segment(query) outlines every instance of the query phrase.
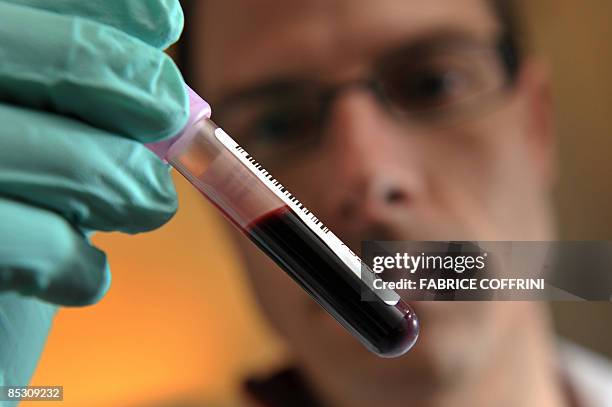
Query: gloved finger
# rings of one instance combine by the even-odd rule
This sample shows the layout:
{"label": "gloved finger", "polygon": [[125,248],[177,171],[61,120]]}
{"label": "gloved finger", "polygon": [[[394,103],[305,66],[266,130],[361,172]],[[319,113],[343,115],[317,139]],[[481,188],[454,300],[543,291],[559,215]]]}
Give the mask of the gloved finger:
{"label": "gloved finger", "polygon": [[115,28],[80,18],[56,14],[36,9],[0,2],[0,96],[0,100],[77,117],[83,121],[116,134],[149,143],[177,134],[187,122],[189,108],[187,95],[182,77],[172,60],[161,51]]}
{"label": "gloved finger", "polygon": [[91,20],[114,27],[145,42],[154,47],[164,49],[179,39],[184,23],[184,16],[178,0],[154,0],[136,1],[116,0],[94,1],[72,0],[2,0],[2,2],[15,4],[45,10],[59,14],[73,16]]}
{"label": "gloved finger", "polygon": [[118,137],[69,118],[48,113],[0,104],[0,196],[15,198],[59,213],[71,223],[89,229],[135,233],[155,229],[169,220],[177,210],[177,197],[168,167],[142,144],[132,140]]}
{"label": "gloved finger", "polygon": [[87,305],[97,302],[106,292],[110,285],[110,273],[104,253],[90,245],[82,234],[58,214],[19,202],[0,198],[0,244],[0,291],[14,291],[59,305]]}
{"label": "gloved finger", "polygon": [[[27,298],[15,293],[2,293],[0,297],[0,385],[25,386],[29,384],[44,345],[56,311],[56,306],[31,298]],[[5,406],[0,401],[0,405]]]}

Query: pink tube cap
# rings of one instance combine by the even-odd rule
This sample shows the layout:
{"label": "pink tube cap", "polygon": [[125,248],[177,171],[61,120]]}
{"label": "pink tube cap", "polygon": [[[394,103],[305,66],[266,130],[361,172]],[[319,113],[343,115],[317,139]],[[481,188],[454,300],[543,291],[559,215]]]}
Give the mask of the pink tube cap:
{"label": "pink tube cap", "polygon": [[188,137],[192,137],[195,133],[186,131],[191,128],[195,123],[205,117],[208,118],[211,116],[211,106],[205,101],[187,85],[185,85],[188,93],[190,110],[189,118],[187,123],[180,133],[168,139],[158,142],[146,144],[146,146],[160,158],[165,161],[171,148],[175,147],[180,138],[180,144],[186,143],[189,140],[184,140],[183,136]]}

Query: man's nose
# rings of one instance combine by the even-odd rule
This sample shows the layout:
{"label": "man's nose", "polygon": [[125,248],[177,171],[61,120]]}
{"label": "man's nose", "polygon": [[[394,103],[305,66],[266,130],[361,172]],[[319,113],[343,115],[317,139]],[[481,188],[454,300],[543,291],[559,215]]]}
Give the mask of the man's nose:
{"label": "man's nose", "polygon": [[409,209],[418,197],[422,182],[419,167],[417,141],[407,125],[401,124],[391,116],[373,94],[362,88],[351,88],[337,96],[330,109],[326,140],[329,140],[328,151],[331,169],[329,181],[331,185],[330,203],[335,222],[360,223],[369,224],[383,221],[388,210],[401,208]]}

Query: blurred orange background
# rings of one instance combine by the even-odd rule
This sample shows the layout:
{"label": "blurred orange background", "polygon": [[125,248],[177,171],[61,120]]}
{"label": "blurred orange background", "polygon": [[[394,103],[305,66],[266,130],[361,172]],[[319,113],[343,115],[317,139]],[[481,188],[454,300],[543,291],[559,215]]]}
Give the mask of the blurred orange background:
{"label": "blurred orange background", "polygon": [[[58,315],[32,385],[64,385],[64,406],[131,406],[183,396],[194,399],[235,399],[238,379],[248,373],[281,363],[285,356],[281,344],[269,331],[257,313],[255,303],[241,274],[237,254],[229,244],[225,222],[209,204],[182,179],[175,177],[180,200],[180,211],[168,225],[153,233],[135,236],[112,234],[96,236],[95,242],[109,254],[114,280],[109,294],[95,307],[62,310]],[[612,202],[611,179],[612,123],[609,110],[612,105],[612,56],[609,45],[612,2],[591,0],[578,3],[573,0],[539,0],[525,3],[526,21],[536,49],[551,61],[558,131],[560,139],[561,183],[557,198],[563,237],[577,239],[610,239],[612,234]],[[555,307],[558,329],[601,351],[612,352],[612,308],[609,303],[596,304],[561,304]],[[23,403],[22,406],[38,407],[40,403]]]}
{"label": "blurred orange background", "polygon": [[[282,349],[265,330],[254,309],[255,305],[241,276],[237,255],[227,243],[227,227],[211,205],[180,176],[174,176],[181,204],[179,211],[171,222],[154,233],[132,236],[117,234],[97,235],[93,242],[109,254],[113,278],[110,293],[94,307],[61,310],[57,317],[33,384],[64,385],[64,406],[125,406],[178,397],[225,399],[234,397],[236,378],[259,366],[273,363],[282,357]],[[41,403],[29,403],[35,407]]]}

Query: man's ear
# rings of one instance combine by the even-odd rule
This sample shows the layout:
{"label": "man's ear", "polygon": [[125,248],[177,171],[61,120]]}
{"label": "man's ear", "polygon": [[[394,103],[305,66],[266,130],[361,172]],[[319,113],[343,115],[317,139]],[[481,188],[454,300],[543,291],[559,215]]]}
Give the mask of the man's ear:
{"label": "man's ear", "polygon": [[530,57],[523,63],[518,80],[518,91],[525,99],[526,113],[528,117],[526,134],[535,166],[539,171],[544,186],[553,188],[558,181],[557,140],[554,129],[550,76],[550,71],[548,65],[540,60]]}

